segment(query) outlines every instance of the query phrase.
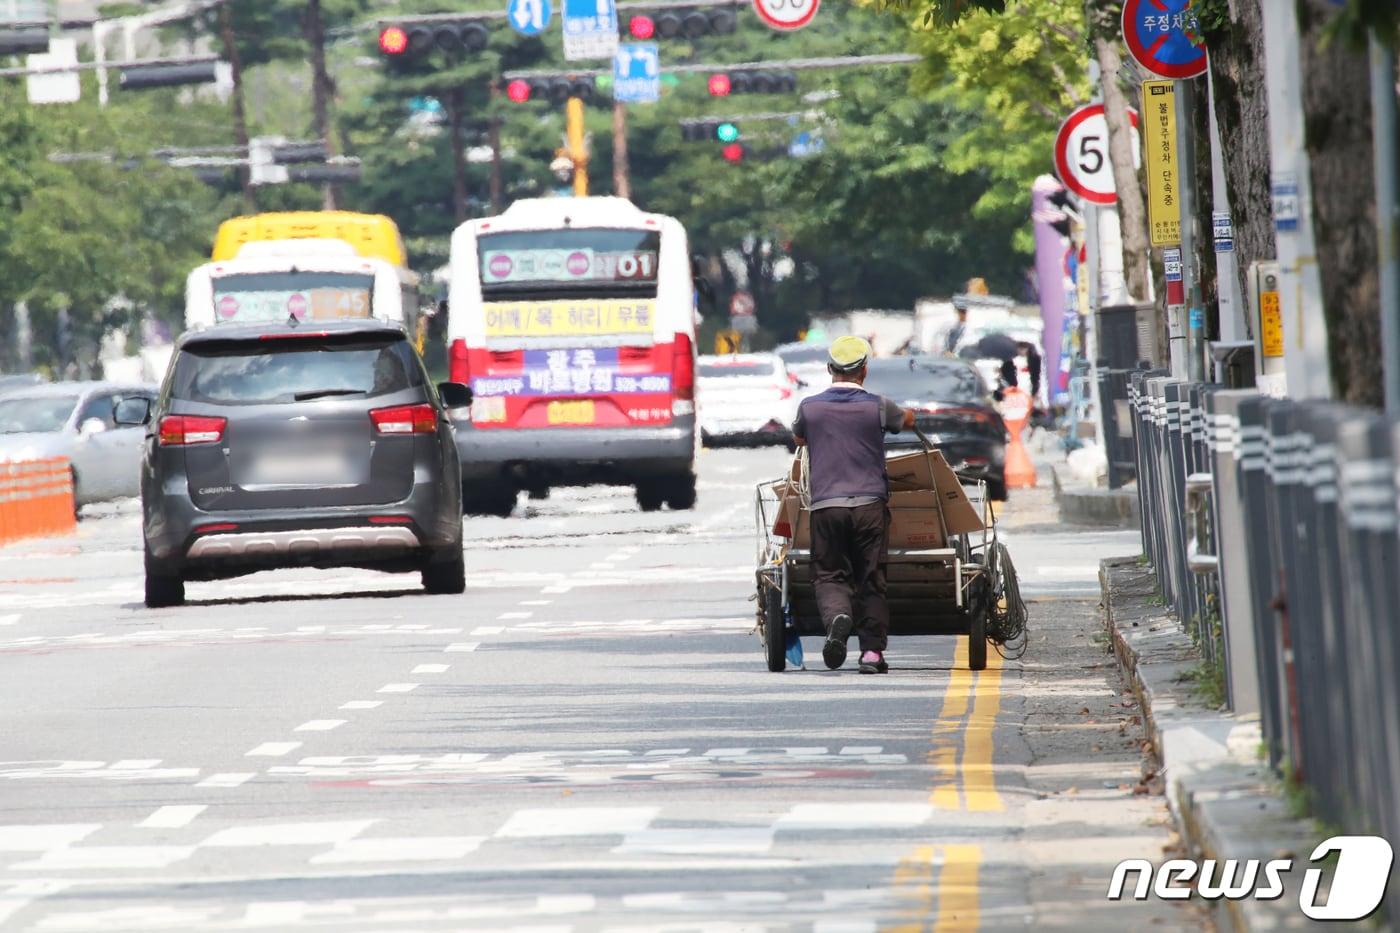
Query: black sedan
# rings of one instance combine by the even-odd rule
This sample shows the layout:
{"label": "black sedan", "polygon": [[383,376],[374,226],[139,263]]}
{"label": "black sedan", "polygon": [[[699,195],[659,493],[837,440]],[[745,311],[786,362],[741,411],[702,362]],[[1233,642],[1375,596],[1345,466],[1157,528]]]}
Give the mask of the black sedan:
{"label": "black sedan", "polygon": [[[872,359],[868,365],[865,388],[916,412],[916,425],[941,452],[960,477],[968,481],[985,481],[991,499],[1006,500],[1005,451],[1008,438],[1006,427],[985,388],[982,378],[971,365],[954,359],[911,356]],[[913,430],[885,436],[887,450],[919,449],[921,443]]]}

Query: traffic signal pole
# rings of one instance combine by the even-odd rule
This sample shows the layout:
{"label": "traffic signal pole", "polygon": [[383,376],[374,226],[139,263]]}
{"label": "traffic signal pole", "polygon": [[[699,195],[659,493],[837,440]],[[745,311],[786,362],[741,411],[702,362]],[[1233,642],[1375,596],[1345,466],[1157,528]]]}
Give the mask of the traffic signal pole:
{"label": "traffic signal pole", "polygon": [[586,148],[584,125],[584,103],[580,98],[570,97],[566,104],[566,128],[568,155],[574,166],[573,177],[573,194],[577,197],[588,196],[588,154]]}
{"label": "traffic signal pole", "polygon": [[630,172],[627,147],[626,128],[626,109],[623,103],[615,101],[613,107],[612,133],[613,137],[613,189],[616,196],[630,199]]}

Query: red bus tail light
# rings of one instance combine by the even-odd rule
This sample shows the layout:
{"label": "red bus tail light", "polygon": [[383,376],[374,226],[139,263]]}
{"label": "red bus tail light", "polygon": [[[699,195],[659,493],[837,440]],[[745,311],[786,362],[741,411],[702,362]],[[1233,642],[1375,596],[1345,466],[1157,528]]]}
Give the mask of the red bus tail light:
{"label": "red bus tail light", "polygon": [[470,370],[467,343],[464,339],[455,339],[451,345],[449,355],[449,381],[470,385]]}
{"label": "red bus tail light", "polygon": [[398,406],[370,410],[369,415],[372,423],[378,433],[395,435],[435,433],[437,426],[437,413],[431,405],[425,404]]}
{"label": "red bus tail light", "polygon": [[222,417],[183,415],[167,415],[160,420],[158,435],[159,446],[185,446],[215,443],[222,441],[227,421]]}
{"label": "red bus tail light", "polygon": [[674,400],[693,401],[695,388],[695,365],[692,341],[687,334],[676,334],[674,340],[674,351],[672,371],[672,392]]}

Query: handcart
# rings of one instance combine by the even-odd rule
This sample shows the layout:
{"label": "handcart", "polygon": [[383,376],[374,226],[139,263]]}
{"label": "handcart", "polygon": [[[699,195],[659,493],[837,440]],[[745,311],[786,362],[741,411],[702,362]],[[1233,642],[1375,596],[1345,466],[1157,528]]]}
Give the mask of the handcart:
{"label": "handcart", "polygon": [[[945,492],[925,497],[924,522],[936,530],[928,539],[939,546],[890,546],[886,574],[891,636],[951,635],[968,637],[968,668],[978,672],[986,667],[989,640],[1006,656],[1023,651],[1026,611],[1017,586],[1015,570],[1004,545],[997,539],[996,518],[981,482],[961,499],[963,520],[951,530],[944,505],[958,494]],[[806,459],[801,453],[787,479],[757,485],[755,501],[757,532],[757,626],[770,672],[782,672],[787,665],[787,650],[794,637],[827,635],[818,611],[812,581],[811,550],[801,527],[811,513],[792,509],[791,497],[806,494]],[[931,469],[937,463],[953,477],[942,457],[920,433]],[[980,528],[969,530],[967,508],[980,509]],[[797,516],[785,526],[780,519],[784,511]]]}

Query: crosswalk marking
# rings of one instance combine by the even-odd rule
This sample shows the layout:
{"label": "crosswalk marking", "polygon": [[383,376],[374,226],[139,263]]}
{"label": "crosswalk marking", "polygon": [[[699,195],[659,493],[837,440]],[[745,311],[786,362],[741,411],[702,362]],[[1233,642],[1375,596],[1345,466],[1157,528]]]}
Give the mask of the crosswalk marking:
{"label": "crosswalk marking", "polygon": [[367,820],[314,822],[279,824],[258,824],[232,827],[218,831],[204,840],[200,845],[210,847],[256,847],[278,845],[332,845],[345,843],[357,836],[377,821],[372,819]]}
{"label": "crosswalk marking", "polygon": [[198,782],[193,786],[200,787],[229,788],[240,786],[255,777],[256,773],[216,773]]}
{"label": "crosswalk marking", "polygon": [[572,808],[525,809],[516,811],[494,835],[499,838],[534,838],[564,836],[604,835],[639,831],[646,828],[659,812],[657,807],[586,807]]}
{"label": "crosswalk marking", "polygon": [[136,826],[147,828],[177,828],[187,826],[201,813],[207,809],[207,805],[166,805],[158,808]]}
{"label": "crosswalk marking", "polygon": [[50,849],[64,847],[78,842],[100,829],[102,824],[31,824],[21,825],[0,826],[0,851],[33,851],[40,852]]}
{"label": "crosswalk marking", "polygon": [[286,754],[301,746],[301,742],[264,742],[246,753],[245,757],[278,757]]}
{"label": "crosswalk marking", "polygon": [[353,839],[338,844],[329,851],[310,858],[311,864],[329,864],[365,862],[449,860],[462,858],[477,850],[486,837],[482,836],[413,837]]}

